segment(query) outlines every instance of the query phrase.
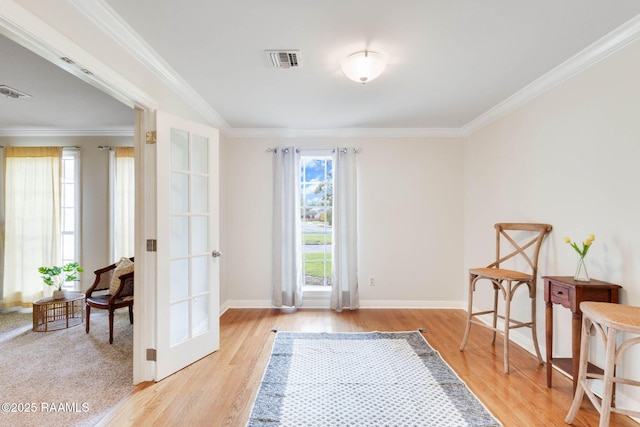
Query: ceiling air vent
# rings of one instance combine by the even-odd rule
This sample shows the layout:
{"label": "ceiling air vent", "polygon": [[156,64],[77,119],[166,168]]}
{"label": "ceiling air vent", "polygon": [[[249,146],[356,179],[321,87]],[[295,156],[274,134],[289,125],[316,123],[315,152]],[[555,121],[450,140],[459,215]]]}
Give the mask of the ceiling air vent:
{"label": "ceiling air vent", "polygon": [[9,98],[16,98],[14,99],[23,98],[29,98],[32,96],[17,90],[5,85],[0,85],[0,94]]}
{"label": "ceiling air vent", "polygon": [[300,54],[299,50],[265,50],[266,53],[273,67],[278,68],[296,68],[301,67],[301,61]]}

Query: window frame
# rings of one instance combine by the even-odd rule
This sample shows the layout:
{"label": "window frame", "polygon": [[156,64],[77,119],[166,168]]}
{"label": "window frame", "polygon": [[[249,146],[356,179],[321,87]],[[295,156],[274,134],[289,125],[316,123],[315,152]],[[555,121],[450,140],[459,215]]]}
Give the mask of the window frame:
{"label": "window frame", "polygon": [[[302,239],[304,234],[301,229],[299,245],[300,243],[302,258],[302,272],[303,282],[302,287],[304,292],[330,292],[333,280],[331,268],[327,272],[327,261],[326,256],[329,255],[329,259],[333,262],[333,244],[329,243],[329,250],[324,252],[325,256],[323,260],[324,264],[323,285],[307,285],[305,278],[305,261],[304,257],[305,253],[303,249],[304,244]],[[320,159],[326,161],[331,162],[331,181],[332,186],[334,173],[333,168],[333,150],[329,149],[306,149],[300,151],[300,157],[301,169],[299,185],[301,192],[301,199],[305,201],[305,195],[304,188],[311,183],[305,180],[304,172],[305,168],[304,163],[309,159],[313,160]],[[302,213],[305,208],[305,204],[301,203],[300,209],[301,225],[307,221],[303,217]],[[325,213],[328,208],[333,209],[333,202],[329,205],[325,205]],[[333,229],[332,227],[330,232],[331,238],[331,243],[333,240]],[[325,182],[328,182],[325,175]],[[327,221],[325,215],[325,222]]]}
{"label": "window frame", "polygon": [[[60,191],[61,197],[60,203],[61,217],[60,229],[61,249],[60,255],[62,265],[71,262],[77,262],[82,266],[81,257],[81,217],[82,213],[81,208],[81,161],[80,150],[75,147],[63,147],[62,152],[60,173],[61,177],[60,183],[61,187]],[[74,212],[73,224],[74,228],[71,232],[65,230],[66,221],[64,216],[65,210],[69,208],[65,204],[65,193],[66,189],[65,184],[70,184],[66,182],[65,166],[65,162],[70,160],[74,161],[74,166],[73,183],[72,181],[74,195],[73,196],[74,204],[73,208]],[[70,258],[65,258],[64,242],[64,235],[73,234],[74,250],[74,257]],[[79,281],[64,282],[63,289],[68,290],[79,290]]]}

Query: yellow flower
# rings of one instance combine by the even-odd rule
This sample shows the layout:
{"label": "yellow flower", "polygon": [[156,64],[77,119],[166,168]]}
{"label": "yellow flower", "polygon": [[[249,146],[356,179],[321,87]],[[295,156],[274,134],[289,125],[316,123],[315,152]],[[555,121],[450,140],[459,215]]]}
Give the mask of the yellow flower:
{"label": "yellow flower", "polygon": [[570,240],[570,238],[566,237],[563,238],[564,242],[570,244],[582,259],[583,258],[585,257],[590,247],[595,239],[595,235],[594,234],[590,234],[587,239],[583,241],[582,248],[578,247],[578,245]]}

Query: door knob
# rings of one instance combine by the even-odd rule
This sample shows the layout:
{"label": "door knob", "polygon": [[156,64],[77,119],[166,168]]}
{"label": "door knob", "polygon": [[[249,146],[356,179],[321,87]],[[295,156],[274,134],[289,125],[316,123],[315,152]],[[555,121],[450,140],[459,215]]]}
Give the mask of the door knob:
{"label": "door knob", "polygon": [[215,249],[212,253],[212,257],[216,258],[221,256],[221,252],[220,252],[216,250]]}

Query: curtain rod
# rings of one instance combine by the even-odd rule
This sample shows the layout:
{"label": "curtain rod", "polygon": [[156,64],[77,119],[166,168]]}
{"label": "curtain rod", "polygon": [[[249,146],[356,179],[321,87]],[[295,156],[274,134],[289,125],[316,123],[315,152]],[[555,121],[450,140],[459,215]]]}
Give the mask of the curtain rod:
{"label": "curtain rod", "polygon": [[[66,149],[71,149],[80,150],[81,147],[77,146],[61,146],[61,148]],[[19,145],[21,146],[10,146],[13,147],[30,147],[28,146],[23,146]],[[4,149],[7,146],[0,145],[0,148]]]}
{"label": "curtain rod", "polygon": [[[338,148],[341,152],[346,153],[350,149],[348,148]],[[353,148],[353,153],[357,154],[359,152],[357,148]]]}
{"label": "curtain rod", "polygon": [[[267,148],[266,152],[271,152],[276,153],[278,152],[278,148]],[[337,148],[344,153],[346,153],[349,149],[350,148]],[[360,151],[356,148],[353,148],[353,153],[357,153]],[[331,149],[332,152],[335,152],[335,149]],[[309,149],[312,150],[314,149]],[[299,148],[298,150],[300,150]]]}
{"label": "curtain rod", "polygon": [[116,148],[133,148],[135,147],[129,146],[115,146],[103,145],[96,147],[101,150],[113,150]]}

